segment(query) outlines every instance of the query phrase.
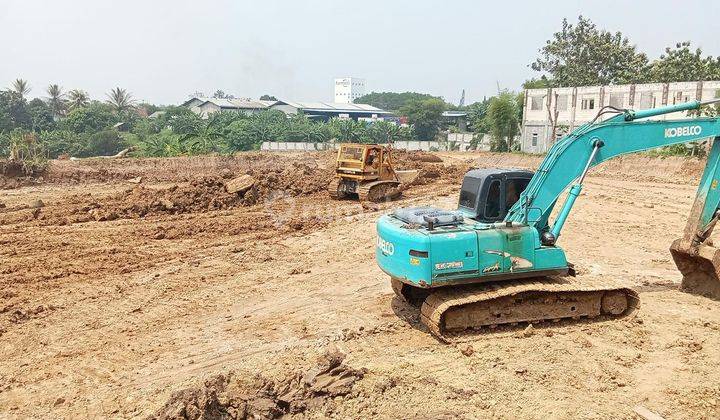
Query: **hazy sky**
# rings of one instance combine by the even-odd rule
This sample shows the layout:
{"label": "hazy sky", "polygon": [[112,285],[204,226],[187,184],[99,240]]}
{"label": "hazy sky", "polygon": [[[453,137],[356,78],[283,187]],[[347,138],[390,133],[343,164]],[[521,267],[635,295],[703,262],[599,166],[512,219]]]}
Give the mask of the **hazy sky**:
{"label": "hazy sky", "polygon": [[126,88],[138,99],[164,104],[181,103],[191,92],[220,89],[237,96],[258,97],[265,93],[292,100],[333,100],[333,77],[353,76],[366,78],[369,91],[420,91],[442,96],[448,101],[457,102],[464,87],[470,102],[495,93],[499,84],[501,88],[518,89],[522,81],[536,74],[528,67],[542,45],[560,26],[563,16],[573,20],[581,13],[609,31],[620,30],[652,58],[658,56],[666,46],[688,39],[709,54],[720,55],[720,1],[638,1],[468,1],[385,0],[325,1],[137,0],[0,0],[0,89],[8,86],[17,77],[28,79],[32,88],[30,96],[44,96],[48,84],[57,83],[67,90],[78,87],[89,92],[92,98],[105,99],[105,92],[116,86]]}

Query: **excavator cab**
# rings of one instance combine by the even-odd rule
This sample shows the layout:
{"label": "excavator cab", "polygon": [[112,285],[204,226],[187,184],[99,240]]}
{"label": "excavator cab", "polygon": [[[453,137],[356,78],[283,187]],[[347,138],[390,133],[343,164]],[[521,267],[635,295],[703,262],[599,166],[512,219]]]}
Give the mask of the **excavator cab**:
{"label": "excavator cab", "polygon": [[460,193],[458,208],[465,216],[480,222],[489,223],[502,221],[511,207],[518,201],[520,195],[525,189],[534,175],[532,171],[520,169],[476,169],[468,172],[464,177]]}

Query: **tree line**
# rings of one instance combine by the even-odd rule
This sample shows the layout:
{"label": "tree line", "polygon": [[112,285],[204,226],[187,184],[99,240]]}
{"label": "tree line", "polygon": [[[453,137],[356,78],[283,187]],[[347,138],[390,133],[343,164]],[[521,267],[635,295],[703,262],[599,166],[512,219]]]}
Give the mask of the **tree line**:
{"label": "tree line", "polygon": [[[136,102],[130,93],[121,88],[115,88],[108,93],[105,101],[92,100],[83,90],[72,90],[66,94],[55,84],[48,87],[44,98],[26,99],[30,89],[27,81],[17,78],[10,88],[0,91],[0,156],[11,156],[19,150],[33,150],[52,159],[65,155],[79,157],[111,155],[131,146],[136,155],[152,157],[225,153],[256,149],[265,141],[326,142],[332,140],[352,142],[384,143],[413,138],[412,129],[384,121],[370,123],[344,119],[334,119],[327,122],[314,121],[302,114],[289,116],[279,110],[268,110],[251,114],[239,112],[216,112],[204,118],[182,106],[159,106]],[[153,118],[147,117],[157,110]]]}

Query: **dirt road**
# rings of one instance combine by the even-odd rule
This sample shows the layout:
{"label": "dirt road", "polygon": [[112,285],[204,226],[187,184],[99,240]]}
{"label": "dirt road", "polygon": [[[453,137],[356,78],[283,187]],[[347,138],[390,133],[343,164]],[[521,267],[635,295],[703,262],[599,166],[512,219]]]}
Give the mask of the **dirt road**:
{"label": "dirt road", "polygon": [[[617,321],[565,323],[484,333],[458,345],[445,345],[432,338],[419,322],[417,310],[395,299],[386,277],[374,263],[374,221],[391,207],[431,203],[453,209],[462,175],[469,166],[536,166],[538,158],[482,154],[442,154],[443,163],[424,163],[404,156],[402,165],[421,169],[422,179],[399,201],[368,209],[353,201],[329,202],[322,190],[332,157],[327,154],[249,154],[235,158],[206,158],[87,163],[58,162],[43,183],[0,191],[0,364],[0,418],[138,417],[221,413],[351,418],[633,418],[633,407],[640,405],[669,419],[720,418],[720,303],[676,291],[680,279],[667,248],[682,231],[703,162],[629,157],[597,169],[589,179],[559,242],[583,275],[618,279],[639,288],[642,305],[636,317]],[[228,197],[220,187],[222,178],[246,172],[258,178],[258,186],[247,198]],[[338,368],[318,370],[328,349],[346,355]]]}

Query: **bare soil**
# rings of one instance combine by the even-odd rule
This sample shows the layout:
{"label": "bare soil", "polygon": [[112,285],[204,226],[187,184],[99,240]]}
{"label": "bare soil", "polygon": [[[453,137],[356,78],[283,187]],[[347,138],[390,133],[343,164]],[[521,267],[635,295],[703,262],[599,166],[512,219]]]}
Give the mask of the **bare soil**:
{"label": "bare soil", "polygon": [[[440,343],[420,324],[418,310],[395,299],[387,278],[374,263],[374,223],[380,215],[397,206],[429,204],[454,208],[462,176],[470,167],[537,167],[539,157],[482,153],[438,153],[434,158],[398,153],[398,169],[420,169],[420,177],[399,201],[364,207],[355,201],[329,201],[324,190],[332,171],[333,153],[248,153],[233,157],[221,157],[69,162],[56,160],[44,177],[29,184],[0,179],[0,283],[0,418],[261,418],[282,417],[395,418],[635,418],[633,407],[640,405],[668,419],[720,418],[720,302],[677,291],[680,278],[667,249],[674,238],[681,235],[704,161],[627,156],[594,169],[559,241],[583,276],[623,281],[640,291],[641,306],[636,316],[614,321],[562,323],[498,329],[452,346]],[[227,194],[222,183],[242,173],[255,177],[257,185],[242,194]]]}

